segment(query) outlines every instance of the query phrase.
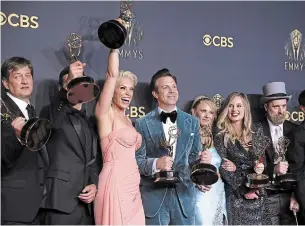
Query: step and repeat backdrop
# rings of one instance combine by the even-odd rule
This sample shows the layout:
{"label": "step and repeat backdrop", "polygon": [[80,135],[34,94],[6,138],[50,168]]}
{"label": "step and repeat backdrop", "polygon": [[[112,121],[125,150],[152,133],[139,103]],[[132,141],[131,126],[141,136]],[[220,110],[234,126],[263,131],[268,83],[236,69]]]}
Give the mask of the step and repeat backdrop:
{"label": "step and repeat backdrop", "polygon": [[[136,89],[133,102],[128,113],[133,120],[144,115],[155,107],[148,85],[153,74],[159,69],[167,68],[177,77],[180,96],[178,106],[188,112],[190,103],[197,95],[206,95],[217,98],[221,97],[226,98],[231,92],[238,91],[248,94],[255,120],[262,116],[262,109],[259,102],[263,84],[274,81],[282,81],[286,83],[287,93],[294,95],[289,104],[289,114],[286,118],[298,124],[304,120],[304,114],[299,111],[297,98],[300,92],[305,89],[305,2],[213,2],[135,1],[131,10],[136,15],[136,22],[124,45],[120,50],[120,69],[131,71],[137,75],[139,83]],[[85,73],[94,78],[101,87],[105,76],[109,50],[98,40],[97,31],[101,23],[119,16],[120,10],[120,2],[89,1],[17,2],[5,2],[1,1],[1,63],[6,59],[13,56],[22,56],[31,60],[34,67],[35,90],[31,101],[39,111],[53,99],[57,91],[58,75],[62,68],[68,65],[69,54],[67,50],[66,37],[73,32],[77,33],[82,37],[83,43],[79,59],[87,64]],[[89,115],[94,115],[95,100],[85,106]]]}

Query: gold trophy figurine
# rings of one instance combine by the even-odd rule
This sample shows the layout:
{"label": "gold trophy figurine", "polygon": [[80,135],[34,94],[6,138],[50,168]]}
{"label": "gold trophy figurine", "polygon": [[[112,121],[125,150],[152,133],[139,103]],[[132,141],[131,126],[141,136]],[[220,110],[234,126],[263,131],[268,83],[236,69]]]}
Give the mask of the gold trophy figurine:
{"label": "gold trophy figurine", "polygon": [[[96,98],[100,91],[99,87],[96,85],[94,79],[88,76],[83,75],[83,76],[75,78],[70,81],[67,86],[67,98],[69,102],[75,105],[80,103],[84,103],[89,102],[92,100]],[[67,45],[69,49],[70,60],[70,64],[76,62],[74,61],[78,61],[78,58],[81,52],[82,44],[82,40],[81,36],[76,33],[70,33],[68,37],[67,38]]]}
{"label": "gold trophy figurine", "polygon": [[[162,138],[160,142],[160,146],[164,148],[168,151],[168,156],[173,157],[173,151],[174,145],[177,141],[177,139],[180,135],[180,129],[176,126],[171,126],[168,131],[169,139],[167,140],[164,138]],[[173,169],[168,171],[161,170],[161,171],[156,173],[155,175],[156,179],[155,178],[155,183],[159,183],[172,184],[180,182],[180,181],[178,177],[178,173],[176,172]]]}

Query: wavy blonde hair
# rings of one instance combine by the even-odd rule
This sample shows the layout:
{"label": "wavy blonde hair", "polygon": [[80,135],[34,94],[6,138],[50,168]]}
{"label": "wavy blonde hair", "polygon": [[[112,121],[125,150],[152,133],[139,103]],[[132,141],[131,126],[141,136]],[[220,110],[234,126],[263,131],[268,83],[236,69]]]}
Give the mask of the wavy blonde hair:
{"label": "wavy blonde hair", "polygon": [[[218,117],[217,126],[219,130],[219,134],[224,133],[225,135],[225,139],[230,139],[234,144],[236,139],[243,143],[243,141],[246,145],[247,143],[252,141],[252,119],[249,101],[247,97],[244,93],[234,92],[228,96],[224,102],[223,107]],[[242,128],[241,135],[239,138],[237,133],[231,123],[228,117],[228,112],[229,106],[235,97],[241,97],[244,107],[245,111],[244,109],[245,114],[243,119],[242,120]]]}
{"label": "wavy blonde hair", "polygon": [[137,76],[131,72],[129,71],[120,70],[119,75],[119,79],[122,78],[126,78],[126,77],[132,80],[133,82],[133,87],[135,87],[137,83]]}

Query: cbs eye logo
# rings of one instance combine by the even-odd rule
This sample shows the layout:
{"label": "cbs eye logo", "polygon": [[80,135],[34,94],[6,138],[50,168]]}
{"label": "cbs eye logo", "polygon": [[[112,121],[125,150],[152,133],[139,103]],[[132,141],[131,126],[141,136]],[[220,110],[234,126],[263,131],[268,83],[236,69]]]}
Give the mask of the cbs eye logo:
{"label": "cbs eye logo", "polygon": [[39,27],[38,19],[40,19],[36,16],[30,16],[30,17],[26,15],[20,15],[13,13],[8,15],[8,16],[1,12],[0,25],[2,26],[6,24],[7,22],[10,26],[17,27],[27,28],[31,28],[35,29]]}
{"label": "cbs eye logo", "polygon": [[205,36],[204,34],[202,41],[205,46],[210,46],[212,45],[216,47],[221,47],[232,48],[234,46],[233,39],[232,37],[216,36],[212,36],[208,34],[206,34]]}

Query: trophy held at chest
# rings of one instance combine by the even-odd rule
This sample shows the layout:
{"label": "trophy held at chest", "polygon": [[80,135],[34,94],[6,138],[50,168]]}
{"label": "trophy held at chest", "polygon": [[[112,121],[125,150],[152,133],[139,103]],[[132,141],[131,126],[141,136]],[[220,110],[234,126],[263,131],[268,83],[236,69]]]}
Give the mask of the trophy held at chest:
{"label": "trophy held at chest", "polygon": [[99,29],[98,30],[98,36],[100,40],[107,48],[114,49],[118,49],[122,46],[124,45],[125,41],[126,38],[131,29],[136,17],[135,16],[131,11],[132,5],[132,1],[121,1],[120,4],[120,14],[119,18],[107,21],[100,25]]}
{"label": "trophy held at chest", "polygon": [[[211,185],[217,182],[219,178],[218,176],[217,169],[214,165],[207,163],[197,163],[192,167],[191,172],[191,179],[195,184],[202,185]],[[200,134],[201,138],[205,141],[203,145],[203,151],[207,150],[211,145],[212,141],[212,134],[211,127],[207,125],[206,126],[202,126],[200,129]]]}
{"label": "trophy held at chest", "polygon": [[[96,98],[100,91],[99,87],[96,85],[94,79],[88,76],[83,75],[83,76],[75,78],[70,81],[67,86],[67,98],[69,102],[75,105],[81,103],[86,103],[91,101]],[[68,37],[67,38],[67,43],[69,51],[70,59],[70,64],[76,62],[74,61],[78,61],[78,56],[80,55],[82,46],[82,40],[81,36],[75,33],[70,33]]]}
{"label": "trophy held at chest", "polygon": [[[247,175],[247,179],[246,186],[249,188],[263,188],[268,186],[269,184],[269,176],[266,175],[262,172],[255,168],[254,171],[256,172]],[[257,141],[259,146],[258,145],[258,150],[262,150],[263,153],[269,145],[270,144],[270,140],[269,137],[265,136],[260,139]],[[257,166],[264,166],[263,156],[261,154],[257,163]]]}
{"label": "trophy held at chest", "polygon": [[[276,155],[274,164],[276,165],[277,164],[280,162],[286,162],[286,154],[288,146],[290,142],[290,140],[286,137],[284,136],[279,138],[278,143],[276,146]],[[287,190],[291,189],[295,186],[297,182],[295,176],[291,173],[287,173],[282,175],[277,175],[275,178],[275,184],[281,188],[285,190],[287,189]]]}
{"label": "trophy held at chest", "polygon": [[[171,126],[168,131],[168,133],[169,137],[167,141],[166,138],[162,138],[160,142],[161,147],[165,148],[168,152],[168,156],[172,158],[173,157],[174,145],[177,141],[177,140],[180,135],[180,129],[176,126]],[[162,170],[161,171],[156,173],[155,176],[155,183],[162,184],[172,184],[179,183],[180,181],[178,177],[178,173],[172,169],[168,171]]]}
{"label": "trophy held at chest", "polygon": [[[33,117],[26,121],[20,133],[20,140],[21,144],[26,146],[29,150],[33,151],[37,151],[39,150],[46,144],[50,137],[52,128],[49,120],[42,118]],[[1,104],[1,123],[4,121],[12,121],[18,117],[11,112],[6,105],[4,101],[0,98]]]}

